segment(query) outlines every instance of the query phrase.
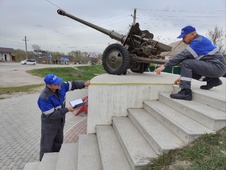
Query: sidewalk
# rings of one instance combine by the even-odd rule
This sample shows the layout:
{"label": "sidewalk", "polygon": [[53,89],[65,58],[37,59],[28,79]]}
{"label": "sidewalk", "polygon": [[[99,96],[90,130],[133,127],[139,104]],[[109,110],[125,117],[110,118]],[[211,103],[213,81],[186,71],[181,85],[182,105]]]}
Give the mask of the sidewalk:
{"label": "sidewalk", "polygon": [[[40,125],[40,117],[41,113],[37,105],[37,101],[39,93],[33,94],[28,94],[0,100],[0,137],[0,170],[22,170],[24,166],[27,162],[31,162],[38,161],[39,157],[40,133],[41,128]],[[70,132],[71,127],[76,127],[75,124],[85,122],[86,118],[85,117],[75,116],[71,113],[67,113],[66,118],[65,128],[65,132]],[[68,105],[69,100],[76,98],[83,97],[88,94],[85,88],[84,90],[78,90],[68,93],[66,105]]]}
{"label": "sidewalk", "polygon": [[72,126],[66,133],[65,131],[64,139],[64,143],[76,143],[78,141],[80,133],[81,134],[86,134],[87,130],[87,118],[84,118],[84,119],[77,123]]}

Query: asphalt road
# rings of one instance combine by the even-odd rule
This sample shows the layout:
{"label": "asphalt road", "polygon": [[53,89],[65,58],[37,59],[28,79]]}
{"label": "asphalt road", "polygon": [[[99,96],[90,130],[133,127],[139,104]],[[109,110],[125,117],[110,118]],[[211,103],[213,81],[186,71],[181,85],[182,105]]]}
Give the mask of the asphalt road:
{"label": "asphalt road", "polygon": [[11,87],[35,84],[39,84],[44,83],[42,78],[35,76],[33,76],[25,72],[28,70],[39,68],[56,67],[73,67],[76,65],[54,65],[46,64],[28,65],[23,65],[19,63],[1,62],[0,63],[0,87]]}

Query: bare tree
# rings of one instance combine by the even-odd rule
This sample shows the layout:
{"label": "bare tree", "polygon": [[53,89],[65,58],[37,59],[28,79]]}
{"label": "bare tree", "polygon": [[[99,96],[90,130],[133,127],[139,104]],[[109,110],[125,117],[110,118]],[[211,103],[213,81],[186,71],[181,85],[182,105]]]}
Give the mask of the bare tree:
{"label": "bare tree", "polygon": [[224,55],[226,51],[225,46],[225,42],[226,38],[225,33],[223,29],[224,28],[219,28],[218,26],[214,26],[216,27],[212,30],[209,30],[207,35],[212,41],[217,47],[218,45],[219,51],[221,51]]}
{"label": "bare tree", "polygon": [[40,51],[41,49],[39,45],[35,44],[33,44],[32,47],[33,50]]}

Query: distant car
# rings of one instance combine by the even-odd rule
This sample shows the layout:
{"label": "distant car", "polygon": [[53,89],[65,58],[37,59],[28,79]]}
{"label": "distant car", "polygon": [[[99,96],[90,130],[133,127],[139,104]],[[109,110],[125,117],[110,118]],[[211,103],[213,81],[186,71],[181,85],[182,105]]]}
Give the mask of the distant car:
{"label": "distant car", "polygon": [[34,65],[38,64],[36,62],[36,60],[32,59],[28,59],[21,61],[21,64],[24,65],[27,64]]}

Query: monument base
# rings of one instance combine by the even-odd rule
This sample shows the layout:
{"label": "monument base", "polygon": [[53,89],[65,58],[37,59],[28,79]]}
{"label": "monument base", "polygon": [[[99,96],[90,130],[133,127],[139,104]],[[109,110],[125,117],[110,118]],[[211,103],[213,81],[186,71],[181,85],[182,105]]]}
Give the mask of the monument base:
{"label": "monument base", "polygon": [[173,89],[173,84],[176,79],[180,77],[177,75],[166,73],[161,73],[161,75],[157,75],[154,73],[147,72],[142,74],[131,73],[126,75],[117,75],[103,74],[95,77],[91,80],[91,84],[88,89],[89,101],[88,113],[87,126],[87,133],[95,133],[95,129],[96,125],[110,125],[112,122],[112,116],[127,116],[127,108],[143,108],[143,100],[154,100],[158,99],[158,92],[171,92]]}

